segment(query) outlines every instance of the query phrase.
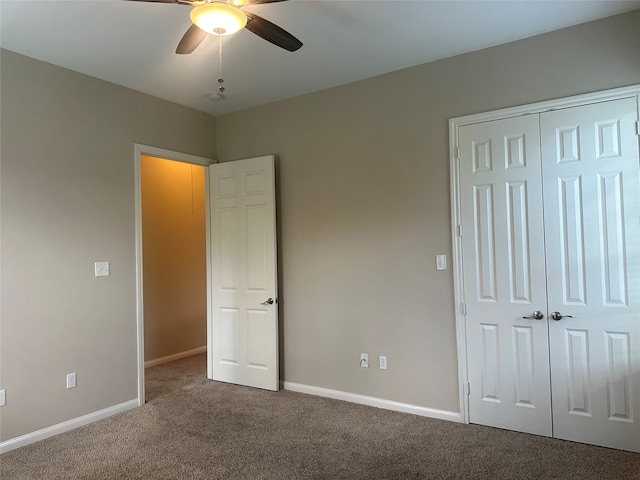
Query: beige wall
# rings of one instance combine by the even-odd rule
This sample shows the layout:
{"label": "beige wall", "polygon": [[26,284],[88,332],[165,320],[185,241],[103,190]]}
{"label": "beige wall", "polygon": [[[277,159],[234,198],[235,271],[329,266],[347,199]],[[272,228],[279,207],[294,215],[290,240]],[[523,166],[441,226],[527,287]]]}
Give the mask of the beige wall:
{"label": "beige wall", "polygon": [[[2,441],[137,398],[134,185],[134,142],[210,158],[216,157],[215,118],[193,110],[9,52],[1,49],[1,211],[2,301],[1,306],[0,381],[7,394],[7,405],[0,408],[1,437]],[[93,278],[94,261],[110,261],[111,277]],[[76,371],[77,388],[65,389],[65,373]]]}
{"label": "beige wall", "polygon": [[206,345],[206,321],[207,309],[206,274],[205,167],[146,156],[141,156],[140,180],[141,184],[143,258],[143,287],[144,309],[145,361],[153,360],[195,349]]}
{"label": "beige wall", "polygon": [[[459,411],[452,270],[435,271],[435,254],[446,253],[451,260],[448,118],[625,85],[640,83],[640,10],[627,14],[448,59],[254,109],[218,117],[218,161],[225,161],[275,152],[278,159],[282,346],[283,354],[283,377],[286,381],[363,394],[436,409]],[[389,370],[358,368],[359,352],[388,356]]]}

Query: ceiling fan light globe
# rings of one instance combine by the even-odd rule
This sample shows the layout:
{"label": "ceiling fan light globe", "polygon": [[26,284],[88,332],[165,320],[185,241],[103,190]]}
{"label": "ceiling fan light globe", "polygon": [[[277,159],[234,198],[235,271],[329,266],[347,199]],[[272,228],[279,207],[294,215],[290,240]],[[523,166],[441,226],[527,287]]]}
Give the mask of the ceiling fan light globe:
{"label": "ceiling fan light globe", "polygon": [[224,36],[232,34],[243,28],[247,22],[247,17],[241,10],[226,3],[217,2],[203,4],[192,9],[190,16],[192,22],[207,33],[220,36]]}

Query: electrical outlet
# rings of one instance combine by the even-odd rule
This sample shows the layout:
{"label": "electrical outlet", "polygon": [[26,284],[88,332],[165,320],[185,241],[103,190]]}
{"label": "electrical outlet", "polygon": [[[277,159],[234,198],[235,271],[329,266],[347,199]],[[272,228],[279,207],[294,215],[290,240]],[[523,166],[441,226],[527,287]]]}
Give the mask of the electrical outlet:
{"label": "electrical outlet", "polygon": [[68,389],[76,387],[76,373],[74,372],[72,373],[67,374],[66,381],[66,388]]}
{"label": "electrical outlet", "polygon": [[439,270],[446,270],[446,255],[436,255],[436,269]]}
{"label": "electrical outlet", "polygon": [[6,393],[5,389],[1,389],[0,392],[0,407],[5,405],[6,403]]}
{"label": "electrical outlet", "polygon": [[379,356],[379,368],[383,370],[386,370],[387,368],[387,358],[388,357],[380,355],[382,356]]}
{"label": "electrical outlet", "polygon": [[367,368],[369,367],[368,358],[368,354],[366,353],[361,353],[360,356],[360,367]]}

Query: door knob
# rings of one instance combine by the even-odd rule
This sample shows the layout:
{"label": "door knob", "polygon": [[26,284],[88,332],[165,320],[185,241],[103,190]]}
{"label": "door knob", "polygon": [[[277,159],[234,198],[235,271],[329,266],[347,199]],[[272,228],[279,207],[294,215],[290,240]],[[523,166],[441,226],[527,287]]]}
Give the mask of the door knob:
{"label": "door knob", "polygon": [[273,298],[269,298],[265,301],[260,303],[262,305],[272,305],[274,303],[274,299]]}
{"label": "door knob", "polygon": [[534,311],[531,316],[524,316],[521,318],[526,319],[531,319],[540,320],[544,318],[544,314],[540,311]]}
{"label": "door knob", "polygon": [[563,315],[559,312],[555,311],[553,313],[552,311],[551,317],[553,320],[558,321],[562,319],[563,318],[574,318],[570,315]]}

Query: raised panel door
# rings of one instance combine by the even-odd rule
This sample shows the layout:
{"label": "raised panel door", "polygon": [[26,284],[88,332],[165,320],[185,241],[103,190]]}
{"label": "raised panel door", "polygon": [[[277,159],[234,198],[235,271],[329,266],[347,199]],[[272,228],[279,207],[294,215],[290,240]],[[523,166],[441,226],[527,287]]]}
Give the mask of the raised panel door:
{"label": "raised panel door", "polygon": [[552,377],[554,437],[640,452],[640,294],[640,184],[638,138],[636,131],[637,107],[635,97],[543,113],[540,117],[542,144],[548,296],[549,313],[556,312],[563,318],[549,321],[550,358]]}
{"label": "raised panel door", "polygon": [[552,435],[547,325],[546,318],[531,318],[534,311],[546,310],[543,222],[538,120],[537,114],[464,126],[459,130],[460,160],[460,203],[464,229],[462,241],[467,328],[468,368],[470,382],[469,411],[471,422],[548,436]]}
{"label": "raised panel door", "polygon": [[272,156],[210,165],[211,264],[211,288],[212,342],[213,347],[212,364],[213,379],[238,384],[278,391],[278,336],[277,299],[274,160]]}

